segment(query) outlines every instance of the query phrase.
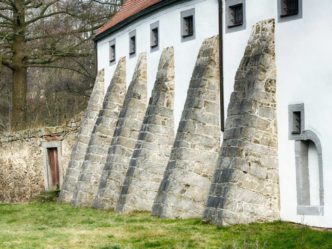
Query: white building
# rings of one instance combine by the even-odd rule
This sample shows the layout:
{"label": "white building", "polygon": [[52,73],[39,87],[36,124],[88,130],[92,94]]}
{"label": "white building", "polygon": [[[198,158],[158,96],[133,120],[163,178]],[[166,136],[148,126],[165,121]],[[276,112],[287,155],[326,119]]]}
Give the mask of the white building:
{"label": "white building", "polygon": [[187,90],[200,46],[206,38],[220,34],[220,43],[222,47],[221,70],[222,74],[223,98],[222,121],[227,117],[227,108],[234,84],[235,75],[243,55],[253,25],[259,21],[274,18],[276,22],[277,103],[279,158],[280,200],[280,216],[282,220],[291,221],[322,227],[332,227],[332,153],[328,153],[332,145],[332,133],[330,129],[332,117],[329,113],[332,108],[332,72],[329,68],[332,51],[330,43],[332,39],[332,0],[294,0],[164,0],[140,1],[127,0],[121,10],[102,28],[96,37],[98,61],[98,70],[105,69],[105,82],[110,82],[118,60],[122,57],[127,57],[127,87],[129,84],[140,52],[147,52],[148,78],[148,94],[152,90],[162,49],[170,46],[174,47],[175,61],[175,128],[179,122],[186,97]]}

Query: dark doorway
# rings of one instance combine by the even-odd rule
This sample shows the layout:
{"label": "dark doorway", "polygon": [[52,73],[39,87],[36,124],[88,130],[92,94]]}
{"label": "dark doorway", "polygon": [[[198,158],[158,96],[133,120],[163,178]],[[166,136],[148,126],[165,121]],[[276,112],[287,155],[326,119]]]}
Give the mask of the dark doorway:
{"label": "dark doorway", "polygon": [[47,148],[49,164],[50,172],[51,173],[50,177],[51,181],[48,185],[52,188],[58,188],[60,183],[59,180],[59,169],[58,156],[58,152],[57,148]]}

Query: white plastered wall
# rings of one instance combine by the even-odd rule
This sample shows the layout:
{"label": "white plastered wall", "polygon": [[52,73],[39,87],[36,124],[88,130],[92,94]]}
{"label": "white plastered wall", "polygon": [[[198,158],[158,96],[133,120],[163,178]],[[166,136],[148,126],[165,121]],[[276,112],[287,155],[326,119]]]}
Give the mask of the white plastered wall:
{"label": "white plastered wall", "polygon": [[[224,31],[224,75],[225,107],[226,111],[233,88],[235,74],[243,55],[252,27],[256,22],[269,18],[276,18],[276,52],[277,74],[277,102],[280,182],[281,206],[281,219],[304,223],[309,225],[323,227],[332,227],[332,153],[330,153],[332,146],[332,134],[331,130],[332,122],[332,72],[331,68],[332,48],[331,44],[332,38],[332,0],[317,1],[313,0],[303,0],[302,18],[280,22],[278,20],[277,0],[246,0],[246,28],[242,30],[231,32]],[[294,141],[288,139],[288,105],[304,103],[305,113],[305,129],[315,132],[321,142],[323,157],[324,204],[324,216],[297,215],[297,205],[295,155]],[[317,182],[312,184],[318,186]]]}
{"label": "white plastered wall", "polygon": [[[278,111],[280,168],[281,202],[281,212],[282,218],[315,226],[332,227],[332,153],[330,153],[332,146],[332,134],[331,130],[332,118],[331,112],[332,108],[332,72],[330,59],[332,55],[332,49],[331,45],[332,37],[332,17],[330,14],[332,10],[332,1],[328,0],[314,1],[316,0],[303,0],[303,18],[288,22],[278,24],[277,29],[277,52],[278,88]],[[296,215],[296,203],[295,170],[294,141],[287,140],[287,127],[288,123],[287,108],[288,104],[296,104],[299,103],[304,103],[305,113],[305,129],[315,132],[321,142],[323,159],[323,168],[324,198],[325,202],[324,209],[324,216],[300,216]]]}
{"label": "white plastered wall", "polygon": [[[161,53],[163,49],[170,46],[174,47],[175,61],[175,101],[174,105],[175,123],[175,127],[177,127],[181,116],[186,97],[189,84],[199,50],[202,43],[206,38],[214,36],[218,34],[218,0],[194,0],[181,3],[164,9],[137,21],[98,42],[97,46],[98,66],[99,70],[105,67],[105,72],[106,88],[107,88],[116,67],[116,63],[110,66],[109,59],[109,42],[116,38],[116,61],[125,56],[127,60],[127,86],[129,85],[136,65],[138,54],[142,52],[147,52],[148,82],[148,94],[150,96],[155,80]],[[195,39],[183,42],[181,40],[181,12],[195,7]],[[150,50],[150,24],[159,21],[159,50],[152,52]],[[128,54],[129,52],[129,32],[136,29],[136,56],[131,58]]]}

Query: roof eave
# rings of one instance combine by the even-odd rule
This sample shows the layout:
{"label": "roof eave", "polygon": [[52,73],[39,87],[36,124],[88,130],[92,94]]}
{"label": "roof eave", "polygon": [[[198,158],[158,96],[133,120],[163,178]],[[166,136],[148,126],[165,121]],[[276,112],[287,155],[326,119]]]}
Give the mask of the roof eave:
{"label": "roof eave", "polygon": [[164,0],[147,8],[129,17],[110,28],[96,35],[93,40],[96,43],[101,40],[105,38],[111,34],[123,28],[133,22],[156,11],[166,7],[168,7],[174,4],[177,4],[188,1],[192,1],[190,0]]}

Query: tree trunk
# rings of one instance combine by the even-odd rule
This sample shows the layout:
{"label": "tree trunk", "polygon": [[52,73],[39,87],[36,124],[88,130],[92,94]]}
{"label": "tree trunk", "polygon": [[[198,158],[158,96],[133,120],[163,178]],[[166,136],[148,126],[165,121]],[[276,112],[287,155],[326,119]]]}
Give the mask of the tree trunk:
{"label": "tree trunk", "polygon": [[27,104],[26,98],[27,92],[27,69],[23,66],[21,67],[16,67],[13,71],[13,78],[12,101],[12,111],[11,124],[12,130],[21,130],[26,128],[27,124],[27,114],[26,116]]}
{"label": "tree trunk", "polygon": [[13,42],[12,47],[13,56],[12,63],[13,78],[12,91],[12,109],[11,124],[12,130],[21,130],[27,127],[26,121],[27,100],[26,102],[27,88],[27,69],[24,62],[25,62],[26,53],[25,24],[25,7],[24,0],[15,0],[15,10],[13,14],[15,19],[14,34]]}

